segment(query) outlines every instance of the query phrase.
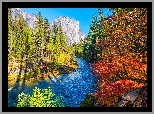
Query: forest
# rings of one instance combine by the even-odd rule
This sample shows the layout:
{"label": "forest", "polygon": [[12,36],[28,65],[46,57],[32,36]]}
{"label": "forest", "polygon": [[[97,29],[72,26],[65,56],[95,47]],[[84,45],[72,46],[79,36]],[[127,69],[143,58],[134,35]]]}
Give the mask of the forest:
{"label": "forest", "polygon": [[[82,107],[147,107],[146,93],[147,83],[147,8],[107,8],[113,12],[112,16],[105,17],[102,8],[98,8],[98,16],[95,14],[93,15],[88,36],[78,44],[74,44],[68,47],[65,34],[62,29],[62,27],[55,24],[53,29],[50,31],[50,26],[47,18],[43,19],[41,12],[38,12],[36,28],[28,28],[21,14],[17,17],[13,18],[11,14],[11,10],[9,7],[8,12],[8,88],[17,86],[17,90],[21,90],[13,100],[17,103],[14,105],[10,104],[10,106],[21,107],[71,107],[75,106]],[[87,86],[83,84],[83,88],[86,87],[83,91],[90,91],[85,93],[83,97],[80,93],[77,97],[82,96],[76,105],[70,104],[71,101],[65,99],[62,93],[58,96],[52,89],[54,85],[51,85],[45,88],[34,87],[31,94],[25,93],[21,88],[31,87],[36,83],[45,80],[49,82],[54,78],[58,79],[65,78],[67,79],[65,74],[69,74],[72,72],[76,72],[81,66],[79,61],[76,57],[80,58],[86,61],[87,67],[96,81],[96,88],[92,91],[89,90]],[[119,104],[123,96],[139,88],[139,93],[134,101],[124,102],[120,105]],[[91,79],[91,74],[85,76],[86,69],[81,77],[85,78],[85,82]],[[73,85],[78,84],[78,82],[74,80]],[[57,82],[57,84],[61,89],[62,86]],[[77,85],[74,90],[78,89]],[[71,75],[78,75],[74,73]],[[88,84],[93,83],[89,81]]]}

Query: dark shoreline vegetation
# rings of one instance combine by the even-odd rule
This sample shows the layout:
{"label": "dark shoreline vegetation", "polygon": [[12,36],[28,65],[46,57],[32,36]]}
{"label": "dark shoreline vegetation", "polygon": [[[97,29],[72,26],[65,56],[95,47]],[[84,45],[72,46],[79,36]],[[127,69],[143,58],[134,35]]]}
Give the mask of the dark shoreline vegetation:
{"label": "dark shoreline vegetation", "polygon": [[[47,18],[43,19],[40,12],[38,14],[38,21],[35,29],[28,28],[22,16],[12,18],[11,9],[8,9],[8,88],[9,99],[8,102],[10,107],[14,106],[19,107],[69,107],[73,106],[80,107],[147,107],[147,8],[109,8],[109,10],[113,10],[113,15],[106,18],[103,13],[101,8],[98,8],[99,16],[94,15],[88,35],[85,39],[78,44],[74,44],[70,46],[67,45],[67,41],[61,26],[54,25],[54,29],[50,30],[49,23]],[[38,87],[42,85],[48,86],[47,88]],[[26,91],[26,88],[29,88],[30,93]],[[15,96],[12,98],[11,94]],[[14,91],[14,94],[10,93]]]}

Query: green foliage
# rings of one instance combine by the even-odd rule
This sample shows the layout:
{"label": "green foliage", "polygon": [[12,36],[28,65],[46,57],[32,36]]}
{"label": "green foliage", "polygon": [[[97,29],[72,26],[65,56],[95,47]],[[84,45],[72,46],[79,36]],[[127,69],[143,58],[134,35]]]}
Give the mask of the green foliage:
{"label": "green foliage", "polygon": [[81,41],[77,44],[73,43],[73,46],[72,44],[71,48],[76,56],[81,57],[83,57],[84,45],[84,41]]}
{"label": "green foliage", "polygon": [[[9,7],[8,12],[8,56],[9,64],[11,62],[20,64],[18,69],[22,69],[26,72],[23,73],[27,73],[32,71],[35,72],[33,76],[40,76],[42,77],[46,75],[42,73],[40,73],[44,68],[46,73],[49,72],[52,74],[54,71],[58,72],[58,67],[61,65],[69,66],[73,65],[73,62],[72,62],[74,55],[70,47],[68,47],[66,38],[65,34],[62,30],[62,28],[61,23],[59,26],[55,25],[51,32],[50,27],[47,17],[44,20],[40,12],[38,14],[36,23],[36,27],[33,29],[29,28],[21,15],[18,16],[13,18],[11,13],[11,9]],[[40,64],[40,60],[43,60],[43,65],[41,66]],[[15,59],[10,59],[13,58]]]}
{"label": "green foliage", "polygon": [[103,37],[103,33],[102,31],[103,29],[101,21],[104,17],[103,13],[101,8],[98,9],[99,13],[98,18],[98,20],[96,15],[94,15],[93,18],[90,28],[89,33],[85,41],[83,48],[83,58],[87,59],[90,62],[96,61],[99,57],[100,58],[101,53],[102,49],[100,46],[97,46],[98,43],[100,43]]}
{"label": "green foliage", "polygon": [[33,89],[33,93],[31,97],[29,94],[26,94],[22,92],[22,93],[18,95],[18,100],[17,107],[63,107],[65,106],[63,102],[62,103],[61,95],[60,97],[56,97],[55,99],[52,98],[56,95],[53,93],[52,94],[52,90],[50,86],[46,89],[42,89],[41,91],[41,89],[36,87]]}
{"label": "green foliage", "polygon": [[9,15],[9,27],[8,31],[9,29],[8,35],[9,33],[8,40],[9,40],[8,47],[10,47],[11,56],[17,57],[20,58],[19,61],[22,62],[22,60],[24,57],[25,52],[25,48],[24,46],[25,40],[23,39],[24,37],[24,31],[27,25],[26,24],[26,23],[21,15],[18,15],[20,16],[14,18],[14,19],[12,18],[10,13],[9,12],[10,17]]}
{"label": "green foliage", "polygon": [[51,30],[50,37],[49,42],[50,42],[48,46],[49,46],[49,50],[51,54],[50,59],[51,57],[52,62],[56,63],[58,65],[62,64],[66,64],[64,60],[65,60],[66,57],[71,55],[73,57],[71,54],[71,52],[68,46],[65,34],[64,33],[62,30],[62,28],[61,24],[58,26],[55,25],[55,23],[52,32]]}
{"label": "green foliage", "polygon": [[40,12],[38,14],[38,18],[37,16],[38,20],[36,22],[37,24],[35,32],[36,32],[35,39],[35,46],[36,44],[35,49],[36,54],[37,52],[37,57],[41,58],[40,57],[44,54],[40,53],[42,52],[41,48],[44,43],[43,44],[44,38],[44,29],[43,18]]}
{"label": "green foliage", "polygon": [[12,25],[12,19],[11,10],[9,7],[8,12],[8,45],[9,59],[7,60],[10,60],[10,57],[12,53],[13,41],[13,32],[12,28],[13,30]]}
{"label": "green foliage", "polygon": [[90,94],[86,95],[86,98],[84,99],[85,100],[81,102],[80,107],[95,107],[95,98],[91,95]]}

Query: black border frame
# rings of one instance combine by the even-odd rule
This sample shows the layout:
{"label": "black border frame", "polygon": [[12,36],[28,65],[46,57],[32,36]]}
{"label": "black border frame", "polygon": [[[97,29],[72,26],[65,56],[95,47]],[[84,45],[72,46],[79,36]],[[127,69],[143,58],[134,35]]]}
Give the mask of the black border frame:
{"label": "black border frame", "polygon": [[[152,2],[90,2],[92,3],[88,2],[2,2],[2,34],[3,38],[2,43],[3,41],[2,48],[2,69],[3,67],[2,85],[3,89],[2,90],[2,112],[152,112],[152,49],[151,51],[152,47]],[[108,7],[119,7],[123,8],[130,7],[139,7],[147,8],[148,10],[148,41],[147,39],[148,45],[148,49],[147,53],[148,59],[148,69],[147,67],[148,76],[147,81],[148,85],[147,89],[148,97],[148,107],[143,107],[139,108],[133,107],[135,108],[125,107],[120,108],[118,107],[95,107],[85,108],[69,107],[61,108],[63,107],[55,108],[36,108],[38,107],[32,108],[26,108],[12,107],[8,107],[8,102],[7,104],[8,99],[7,94],[8,96],[8,89],[7,91],[8,85],[8,79],[6,75],[8,71],[7,72],[8,67],[6,63],[7,62],[8,64],[8,60],[4,60],[7,58],[7,46],[8,42],[7,38],[8,32],[8,27],[7,29],[8,24],[7,19],[8,21],[8,12],[7,14],[8,8],[17,8],[15,7],[28,8],[96,8],[103,7],[107,8]],[[60,5],[61,3],[61,7]]]}

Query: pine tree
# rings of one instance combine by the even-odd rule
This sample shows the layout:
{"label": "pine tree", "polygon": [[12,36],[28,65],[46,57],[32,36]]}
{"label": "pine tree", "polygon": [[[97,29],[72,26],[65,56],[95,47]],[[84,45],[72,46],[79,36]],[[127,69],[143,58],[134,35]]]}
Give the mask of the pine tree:
{"label": "pine tree", "polygon": [[40,11],[39,13],[38,11],[38,17],[37,18],[38,20],[36,22],[36,26],[35,33],[36,31],[35,36],[35,51],[36,55],[35,56],[36,60],[36,64],[38,64],[40,57],[41,59],[42,53],[41,54],[42,51],[41,46],[44,46],[41,44],[45,43],[43,41],[44,33],[44,29],[43,18]]}
{"label": "pine tree", "polygon": [[45,18],[44,21],[44,35],[42,45],[43,54],[46,58],[47,52],[45,52],[47,49],[47,45],[49,44],[50,36],[50,26],[47,18]]}
{"label": "pine tree", "polygon": [[21,64],[25,54],[24,45],[25,40],[23,40],[24,36],[24,31],[26,27],[26,23],[22,16],[22,15],[17,16],[19,17],[15,17],[13,29],[14,33],[13,31],[14,35],[13,33],[14,37],[13,35],[14,39],[13,37],[13,42],[14,56],[19,58],[19,62],[20,60]]}
{"label": "pine tree", "polygon": [[12,25],[13,23],[11,11],[11,8],[8,8],[8,52],[9,56],[8,54],[9,60],[12,55],[13,39],[13,30]]}
{"label": "pine tree", "polygon": [[58,40],[57,35],[58,31],[57,33],[58,28],[57,30],[56,24],[54,24],[54,28],[51,30],[50,35],[49,43],[47,47],[48,47],[47,50],[47,55],[49,59],[53,62],[56,62],[57,55],[58,51],[57,53],[58,50],[58,46],[59,48],[58,43],[59,38]]}
{"label": "pine tree", "polygon": [[27,73],[28,64],[29,63],[27,62],[32,63],[32,59],[31,61],[33,55],[34,45],[32,39],[33,41],[32,36],[32,29],[28,28],[27,27],[24,31],[24,36],[25,40],[24,38],[25,42],[25,45],[24,43],[25,47],[25,52],[26,64],[25,62],[26,67],[26,71]]}
{"label": "pine tree", "polygon": [[96,14],[93,16],[93,18],[90,28],[88,35],[86,40],[87,40],[85,45],[84,46],[84,56],[85,54],[84,58],[89,60],[90,61],[94,61],[95,52],[95,48],[94,44],[96,43],[96,39],[98,36],[98,22]]}
{"label": "pine tree", "polygon": [[60,39],[61,49],[64,51],[66,51],[68,47],[68,43],[67,42],[66,37],[62,29],[62,26],[60,22],[59,29],[59,33]]}
{"label": "pine tree", "polygon": [[96,58],[99,59],[101,58],[102,52],[103,50],[101,45],[103,40],[106,36],[105,37],[104,31],[105,27],[104,27],[102,22],[104,22],[105,16],[104,16],[102,8],[99,8],[98,11],[98,18],[99,16],[98,25],[98,37],[96,39],[96,47],[97,53]]}

